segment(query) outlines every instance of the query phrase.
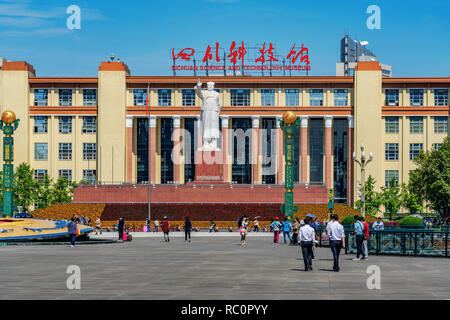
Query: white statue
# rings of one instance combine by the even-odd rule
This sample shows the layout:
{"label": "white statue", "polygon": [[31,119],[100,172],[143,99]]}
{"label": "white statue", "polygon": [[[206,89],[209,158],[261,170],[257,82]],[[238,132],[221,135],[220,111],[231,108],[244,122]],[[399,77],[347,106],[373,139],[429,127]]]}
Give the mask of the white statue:
{"label": "white statue", "polygon": [[217,145],[218,140],[220,136],[219,121],[219,114],[222,107],[222,103],[220,98],[220,94],[214,90],[214,82],[207,82],[207,90],[201,90],[202,82],[198,78],[198,83],[194,88],[198,97],[202,100],[201,117],[202,137],[203,151],[218,151],[220,150]]}

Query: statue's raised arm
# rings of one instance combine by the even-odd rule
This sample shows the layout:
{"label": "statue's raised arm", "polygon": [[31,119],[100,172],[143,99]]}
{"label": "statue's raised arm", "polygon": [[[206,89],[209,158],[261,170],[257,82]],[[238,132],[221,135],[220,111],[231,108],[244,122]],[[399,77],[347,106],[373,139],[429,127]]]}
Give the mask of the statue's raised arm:
{"label": "statue's raised arm", "polygon": [[196,93],[199,97],[199,98],[203,100],[204,96],[203,98],[202,90],[201,87],[202,89],[202,83],[199,77],[197,84],[194,88],[196,92]]}

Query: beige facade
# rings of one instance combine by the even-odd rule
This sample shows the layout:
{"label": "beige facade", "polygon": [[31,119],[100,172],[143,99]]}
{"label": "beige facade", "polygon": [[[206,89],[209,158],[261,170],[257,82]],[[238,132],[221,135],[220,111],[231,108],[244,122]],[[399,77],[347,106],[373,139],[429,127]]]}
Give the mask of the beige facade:
{"label": "beige facade", "polygon": [[[310,134],[310,125],[315,118],[323,120],[321,167],[322,183],[331,188],[336,185],[338,170],[335,162],[337,158],[334,136],[336,121],[341,120],[346,122],[346,178],[347,202],[351,204],[357,199],[357,182],[360,178],[360,168],[351,159],[352,151],[361,156],[359,147],[363,142],[366,152],[373,152],[374,160],[368,165],[366,175],[371,175],[377,180],[377,188],[384,186],[387,174],[398,174],[398,182],[407,182],[410,170],[415,168],[410,158],[411,146],[428,150],[448,136],[448,120],[449,112],[448,97],[450,78],[383,78],[378,62],[360,62],[356,68],[354,77],[204,77],[203,82],[214,81],[222,99],[222,131],[226,136],[224,174],[224,182],[233,183],[233,122],[241,118],[250,119],[253,137],[251,142],[259,149],[251,170],[251,185],[264,183],[263,171],[262,136],[264,119],[279,119],[286,110],[294,111],[305,126],[301,131],[306,137],[300,137],[298,150],[306,150],[306,154],[298,154],[298,182],[312,184],[312,168],[319,160],[311,155],[311,146],[318,139]],[[36,78],[33,67],[23,62],[6,62],[0,73],[0,108],[13,110],[21,120],[19,127],[15,134],[15,165],[26,161],[36,170],[45,170],[50,177],[57,178],[63,170],[70,170],[73,181],[87,179],[97,183],[142,183],[142,168],[145,164],[141,139],[142,131],[140,119],[151,119],[145,130],[150,130],[147,149],[150,149],[150,181],[155,184],[166,183],[188,183],[185,150],[178,151],[181,163],[173,167],[173,179],[165,182],[162,173],[164,165],[162,130],[164,119],[171,119],[178,143],[184,143],[187,119],[199,118],[200,101],[196,96],[194,106],[184,105],[183,90],[194,88],[197,77],[132,77],[125,63],[117,62],[102,62],[96,78]],[[284,160],[279,156],[273,183],[284,183]],[[249,101],[234,106],[232,96],[236,95],[236,90],[247,90],[244,95]],[[397,158],[386,160],[386,144],[398,145]],[[36,132],[36,117],[47,117],[47,132]],[[60,132],[60,117],[71,117],[71,132]],[[71,89],[71,105],[61,105],[62,89]],[[273,90],[273,104],[263,106],[263,90]],[[61,159],[60,144],[71,145],[70,159]],[[84,148],[86,144],[95,144],[95,156],[87,161]],[[95,117],[96,130],[84,130],[85,117]],[[86,103],[86,90],[96,89],[95,103]],[[170,90],[168,105],[161,105],[160,90]],[[147,92],[149,88],[149,116],[143,96],[137,96],[135,90]],[[413,106],[411,95],[417,95],[416,89],[423,90],[421,103]],[[278,154],[283,154],[282,140],[276,138],[272,144]],[[42,160],[36,149],[38,144],[47,146],[46,156]],[[399,97],[392,106],[385,102],[395,90]],[[387,130],[387,119],[398,123],[397,130]],[[442,105],[442,98],[436,106],[435,91],[441,98],[446,91],[446,104]],[[411,131],[411,116],[419,130]],[[422,124],[416,124],[417,117],[422,118]],[[276,125],[277,138],[282,132]],[[44,106],[35,101],[45,100]],[[439,123],[435,131],[435,120]],[[331,155],[327,161],[326,154]]]}

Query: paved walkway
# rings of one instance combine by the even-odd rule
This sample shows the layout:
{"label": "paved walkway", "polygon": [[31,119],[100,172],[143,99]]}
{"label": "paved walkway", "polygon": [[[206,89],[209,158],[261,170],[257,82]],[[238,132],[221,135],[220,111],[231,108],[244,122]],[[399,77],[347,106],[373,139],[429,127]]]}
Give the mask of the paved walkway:
{"label": "paved walkway", "polygon": [[[0,247],[1,262],[0,267],[0,299],[221,299],[415,299],[450,299],[449,259],[384,256],[371,256],[369,261],[351,261],[352,256],[341,255],[341,273],[329,272],[332,265],[330,248],[318,248],[313,263],[314,271],[304,272],[299,248],[283,244],[273,245],[270,238],[254,234],[248,236],[247,246],[243,247],[239,244],[239,235],[223,236],[219,233],[208,237],[194,232],[192,243],[186,243],[178,236],[173,236],[169,244],[158,238],[137,238],[131,242],[108,244],[84,245],[73,248],[66,246],[8,246]],[[67,290],[66,281],[69,276],[66,272],[69,265],[78,265],[81,271],[81,290]],[[369,265],[377,265],[381,270],[381,290],[369,290],[366,283],[369,276],[366,272]]]}

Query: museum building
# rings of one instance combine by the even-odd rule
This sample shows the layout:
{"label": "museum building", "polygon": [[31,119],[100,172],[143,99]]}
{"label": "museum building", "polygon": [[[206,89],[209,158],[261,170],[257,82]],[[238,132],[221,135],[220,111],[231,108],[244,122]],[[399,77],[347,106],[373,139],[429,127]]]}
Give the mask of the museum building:
{"label": "museum building", "polygon": [[[41,179],[47,174],[54,179],[61,176],[73,181],[83,180],[93,186],[75,196],[75,201],[106,202],[147,202],[147,192],[141,187],[149,182],[155,196],[151,201],[170,202],[203,201],[228,202],[283,202],[282,189],[285,178],[283,135],[280,121],[284,112],[293,111],[299,119],[299,127],[294,136],[294,174],[296,202],[326,203],[328,189],[333,189],[335,202],[353,204],[358,198],[357,188],[361,168],[352,160],[353,151],[360,158],[360,145],[364,144],[366,154],[372,152],[373,158],[365,173],[375,178],[377,187],[385,186],[393,177],[400,183],[408,181],[409,172],[414,169],[413,157],[421,151],[439,147],[448,132],[450,77],[383,77],[378,61],[358,62],[353,76],[216,76],[200,77],[202,82],[213,82],[223,104],[220,113],[220,171],[215,184],[197,183],[198,164],[195,154],[201,148],[200,115],[201,102],[194,89],[199,77],[183,76],[132,76],[126,63],[114,61],[100,63],[97,77],[37,77],[34,67],[25,62],[5,61],[0,72],[0,105],[2,111],[13,110],[21,122],[15,134],[15,166],[26,161],[34,170],[36,179]],[[134,199],[129,188],[138,188],[142,194]],[[116,191],[104,198],[113,184]],[[266,196],[276,190],[277,197]],[[266,190],[257,195],[252,190]]]}

